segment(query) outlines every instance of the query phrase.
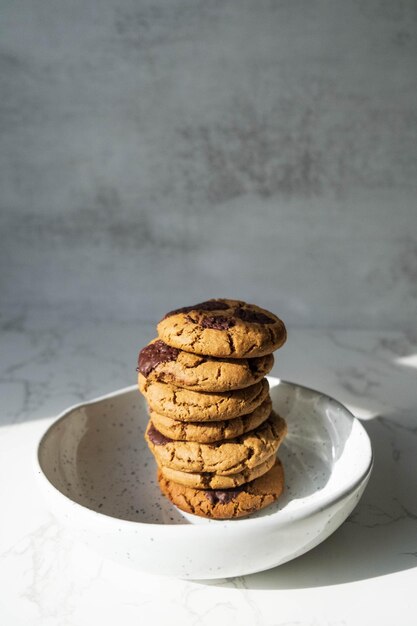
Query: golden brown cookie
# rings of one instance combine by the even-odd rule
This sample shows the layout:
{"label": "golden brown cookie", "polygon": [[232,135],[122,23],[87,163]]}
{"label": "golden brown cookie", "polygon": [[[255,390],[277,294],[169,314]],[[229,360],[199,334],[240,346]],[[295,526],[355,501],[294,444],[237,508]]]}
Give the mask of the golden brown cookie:
{"label": "golden brown cookie", "polygon": [[204,490],[185,486],[166,479],[159,470],[158,480],[161,491],[177,507],[187,512],[204,517],[218,519],[231,519],[245,516],[260,510],[273,503],[281,494],[284,488],[284,473],[281,462],[277,459],[276,464],[264,475],[237,488],[225,490]]}
{"label": "golden brown cookie", "polygon": [[251,412],[265,400],[268,395],[269,385],[266,379],[244,389],[225,392],[200,392],[179,388],[165,383],[148,381],[143,375],[139,373],[138,382],[140,391],[144,394],[151,410],[176,420],[201,422],[206,421],[221,421],[234,418]]}
{"label": "golden brown cookie", "polygon": [[272,403],[269,395],[261,405],[256,408],[253,412],[230,420],[211,422],[185,422],[173,419],[159,414],[153,411],[150,411],[151,420],[157,430],[167,437],[174,440],[190,441],[194,441],[202,443],[212,443],[237,437],[255,428],[265,421],[269,417],[272,410]]}
{"label": "golden brown cookie", "polygon": [[158,464],[182,471],[194,473],[207,472],[225,475],[237,473],[257,466],[277,451],[287,432],[287,427],[284,419],[272,412],[271,417],[257,428],[234,439],[208,444],[194,442],[174,441],[161,434],[150,420],[145,435],[146,441]]}
{"label": "golden brown cookie", "polygon": [[194,473],[184,472],[160,465],[159,468],[162,475],[168,480],[190,487],[201,489],[224,489],[236,487],[253,480],[261,476],[271,469],[275,462],[276,458],[275,453],[260,464],[252,468],[249,468],[237,473],[229,475],[224,475],[213,473]]}
{"label": "golden brown cookie", "polygon": [[196,354],[227,358],[246,358],[267,355],[282,346],[286,339],[286,331],[284,323],[275,315],[257,306],[236,300],[220,299],[213,299],[198,304],[171,311],[160,321],[157,327],[159,337],[167,344],[172,347]]}
{"label": "golden brown cookie", "polygon": [[270,372],[274,363],[274,358],[272,354],[248,359],[223,359],[189,353],[169,346],[160,339],[155,339],[140,351],[138,361],[138,371],[150,381],[158,381],[193,390],[202,391],[226,391],[244,388],[254,384],[259,381]]}

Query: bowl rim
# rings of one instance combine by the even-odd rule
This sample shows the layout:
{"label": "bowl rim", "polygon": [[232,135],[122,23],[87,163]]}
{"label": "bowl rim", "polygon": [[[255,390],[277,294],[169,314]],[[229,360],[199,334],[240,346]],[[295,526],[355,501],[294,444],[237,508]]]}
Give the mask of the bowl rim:
{"label": "bowl rim", "polygon": [[321,500],[309,503],[294,511],[279,510],[279,517],[275,514],[255,518],[251,517],[227,520],[209,520],[216,523],[205,524],[201,523],[171,524],[142,522],[114,517],[87,507],[72,499],[57,488],[49,479],[42,467],[40,460],[40,451],[42,444],[52,429],[67,418],[75,411],[85,407],[129,393],[137,389],[137,385],[128,386],[89,400],[75,404],[61,412],[36,441],[33,457],[33,464],[38,481],[54,498],[58,498],[64,507],[70,507],[86,519],[94,520],[101,525],[110,527],[115,525],[122,526],[127,530],[140,529],[151,534],[157,532],[169,535],[173,534],[196,533],[217,533],[220,528],[224,530],[232,527],[236,530],[244,531],[259,525],[266,526],[283,527],[308,518],[327,509],[348,497],[358,489],[368,479],[373,467],[374,457],[371,442],[368,434],[358,418],[343,404],[331,396],[316,389],[277,377],[266,376],[272,388],[284,384],[307,391],[320,396],[344,412],[347,418],[360,429],[363,439],[362,443],[367,454],[364,460],[365,466],[356,476],[354,480],[333,491]]}

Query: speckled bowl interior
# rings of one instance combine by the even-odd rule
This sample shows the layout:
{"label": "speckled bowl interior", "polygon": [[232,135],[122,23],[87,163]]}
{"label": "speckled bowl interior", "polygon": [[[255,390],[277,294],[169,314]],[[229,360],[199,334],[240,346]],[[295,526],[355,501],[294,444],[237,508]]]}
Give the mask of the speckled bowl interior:
{"label": "speckled bowl interior", "polygon": [[[160,494],[156,481],[156,464],[143,438],[147,417],[145,402],[135,387],[72,409],[52,425],[41,440],[38,453],[39,463],[45,476],[54,487],[74,502],[106,516],[143,523],[173,525],[218,523],[182,513],[173,506]],[[355,481],[363,477],[371,462],[370,451],[364,458],[361,446],[369,446],[366,433],[358,422],[337,402],[320,393],[291,383],[270,379],[274,407],[288,422],[288,435],[279,452],[286,473],[286,487],[284,495],[273,505],[252,517],[266,517],[284,512],[295,515],[306,506],[310,508],[349,489]]]}
{"label": "speckled bowl interior", "polygon": [[288,422],[288,435],[279,451],[286,475],[284,493],[275,504],[247,518],[232,520],[209,520],[180,512],[162,496],[156,483],[156,466],[143,438],[148,417],[144,401],[135,386],[69,409],[50,426],[38,445],[35,464],[39,487],[51,512],[80,540],[103,556],[146,572],[201,579],[243,575],[276,566],[304,553],[328,537],[349,515],[363,492],[372,466],[372,454],[369,438],[360,423],[341,404],[319,392],[270,377],[271,395],[274,407]]}

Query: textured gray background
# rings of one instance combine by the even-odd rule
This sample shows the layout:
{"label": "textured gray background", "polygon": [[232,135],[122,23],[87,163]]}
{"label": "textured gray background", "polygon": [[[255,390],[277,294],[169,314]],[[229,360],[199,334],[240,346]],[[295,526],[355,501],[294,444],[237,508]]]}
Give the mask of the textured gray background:
{"label": "textured gray background", "polygon": [[415,324],[417,311],[417,4],[413,1],[300,1],[120,0],[20,0],[1,2],[0,95],[2,148],[0,152],[1,188],[1,231],[0,268],[2,309],[8,313],[35,311],[86,318],[156,321],[166,309],[215,296],[239,297],[271,307],[292,326],[410,327]]}

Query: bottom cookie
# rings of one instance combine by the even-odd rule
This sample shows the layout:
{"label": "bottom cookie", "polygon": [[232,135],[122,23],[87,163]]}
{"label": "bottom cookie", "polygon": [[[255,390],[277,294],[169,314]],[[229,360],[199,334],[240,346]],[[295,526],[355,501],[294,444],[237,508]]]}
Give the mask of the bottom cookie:
{"label": "bottom cookie", "polygon": [[173,504],[182,510],[199,516],[216,519],[229,519],[243,517],[262,509],[271,504],[280,496],[284,488],[284,472],[281,462],[277,459],[275,464],[268,472],[252,481],[233,489],[213,490],[198,489],[182,485],[167,479],[158,470],[158,480],[161,491]]}

